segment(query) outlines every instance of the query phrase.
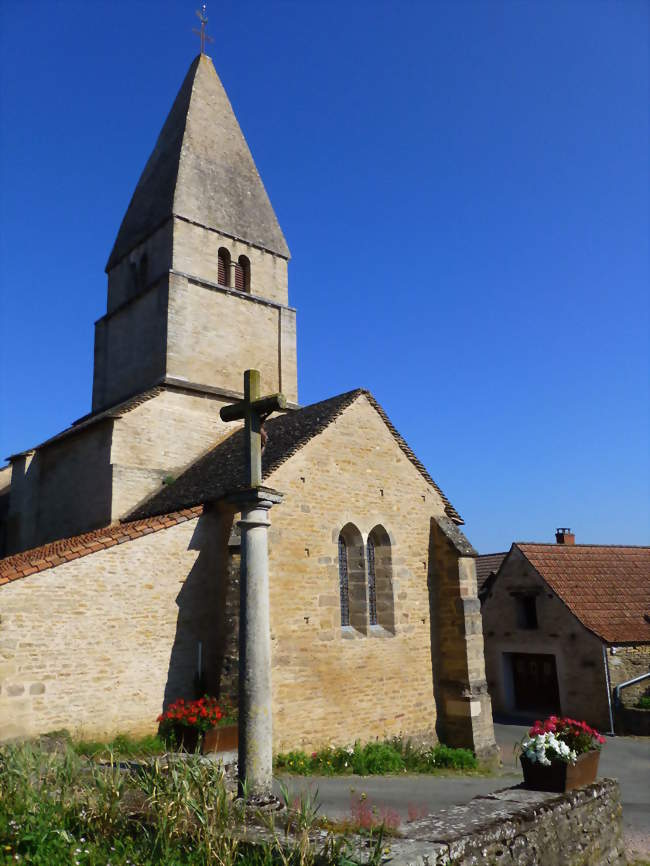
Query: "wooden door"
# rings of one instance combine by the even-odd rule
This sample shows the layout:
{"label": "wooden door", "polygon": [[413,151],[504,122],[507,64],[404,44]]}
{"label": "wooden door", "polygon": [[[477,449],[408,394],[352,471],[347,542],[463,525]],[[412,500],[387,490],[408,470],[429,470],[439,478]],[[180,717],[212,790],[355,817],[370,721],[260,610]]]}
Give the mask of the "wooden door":
{"label": "wooden door", "polygon": [[520,710],[527,710],[560,714],[560,702],[555,657],[549,654],[520,654],[512,654],[512,663],[515,699],[515,709]]}

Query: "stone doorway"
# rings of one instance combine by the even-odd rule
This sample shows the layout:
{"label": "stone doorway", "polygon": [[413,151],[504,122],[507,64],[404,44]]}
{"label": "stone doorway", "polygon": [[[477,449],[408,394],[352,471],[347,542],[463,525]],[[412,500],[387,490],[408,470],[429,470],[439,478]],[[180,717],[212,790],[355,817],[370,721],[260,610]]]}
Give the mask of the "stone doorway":
{"label": "stone doorway", "polygon": [[520,711],[532,711],[542,713],[553,713],[560,714],[560,701],[555,656],[550,654],[512,653],[511,658],[514,692],[515,710]]}

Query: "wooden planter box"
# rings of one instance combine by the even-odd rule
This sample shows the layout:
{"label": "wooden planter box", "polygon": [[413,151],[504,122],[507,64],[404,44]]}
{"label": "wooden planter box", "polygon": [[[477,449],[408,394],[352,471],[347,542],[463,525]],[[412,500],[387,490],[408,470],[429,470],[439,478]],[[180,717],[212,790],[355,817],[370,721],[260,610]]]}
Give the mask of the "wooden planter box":
{"label": "wooden planter box", "polygon": [[219,752],[226,752],[238,749],[238,725],[234,724],[210,729],[204,734],[201,750],[203,754]]}
{"label": "wooden planter box", "polygon": [[525,755],[520,755],[524,778],[524,783],[526,787],[533,790],[557,792],[564,792],[587,785],[595,781],[597,774],[600,753],[599,749],[579,755],[574,765],[558,761],[553,761],[549,767],[529,760]]}

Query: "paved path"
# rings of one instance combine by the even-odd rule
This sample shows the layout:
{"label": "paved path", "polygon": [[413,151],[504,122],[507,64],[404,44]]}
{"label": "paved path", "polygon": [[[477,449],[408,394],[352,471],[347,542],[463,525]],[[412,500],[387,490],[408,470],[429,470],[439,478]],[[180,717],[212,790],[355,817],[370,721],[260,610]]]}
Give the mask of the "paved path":
{"label": "paved path", "polygon": [[[527,730],[523,726],[499,724],[495,726],[496,737],[502,751],[503,769],[501,774],[487,777],[435,776],[418,775],[357,777],[284,777],[293,794],[317,789],[322,813],[333,818],[350,817],[351,804],[364,793],[371,805],[398,811],[403,820],[412,817],[414,813],[425,814],[453,805],[466,803],[475,796],[520,783],[522,777],[521,770],[513,761],[513,746]],[[621,786],[624,824],[627,831],[636,837],[650,839],[650,741],[639,738],[616,737],[608,738],[601,755],[599,775],[618,779]]]}

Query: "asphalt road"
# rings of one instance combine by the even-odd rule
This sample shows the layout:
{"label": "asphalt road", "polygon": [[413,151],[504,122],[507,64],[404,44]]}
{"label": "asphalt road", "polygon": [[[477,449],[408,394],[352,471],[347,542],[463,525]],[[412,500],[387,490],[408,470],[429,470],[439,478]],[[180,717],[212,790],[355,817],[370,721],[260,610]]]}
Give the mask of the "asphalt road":
{"label": "asphalt road", "polygon": [[[474,796],[518,784],[522,779],[521,769],[513,760],[513,747],[526,731],[524,726],[495,724],[495,734],[502,751],[503,768],[499,774],[483,777],[405,775],[401,776],[294,777],[284,777],[283,781],[287,784],[293,796],[308,791],[317,792],[322,814],[332,818],[350,817],[353,804],[364,794],[367,803],[380,809],[396,810],[403,820],[437,811],[452,805],[468,803]],[[645,836],[650,835],[650,741],[624,737],[608,738],[601,754],[599,776],[618,778],[622,793],[624,826],[628,831]]]}

